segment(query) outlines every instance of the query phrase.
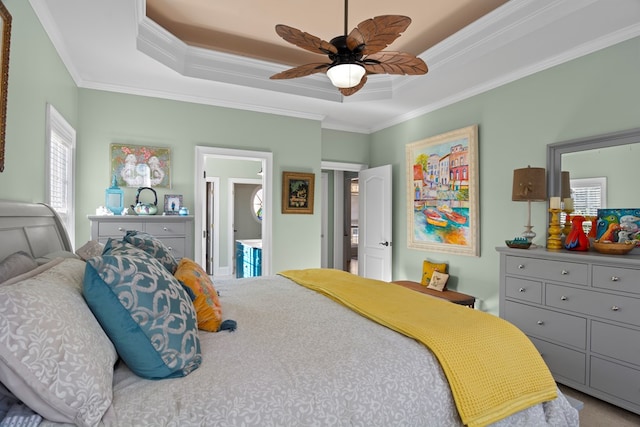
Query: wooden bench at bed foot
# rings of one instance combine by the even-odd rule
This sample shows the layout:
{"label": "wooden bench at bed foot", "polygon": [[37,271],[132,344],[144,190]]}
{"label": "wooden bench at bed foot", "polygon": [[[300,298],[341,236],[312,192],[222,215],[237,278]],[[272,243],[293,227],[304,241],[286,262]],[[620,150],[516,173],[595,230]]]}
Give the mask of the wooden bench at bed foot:
{"label": "wooden bench at bed foot", "polygon": [[410,289],[439,298],[444,299],[453,303],[466,306],[473,308],[475,307],[475,297],[458,292],[449,290],[439,291],[427,288],[427,287],[417,282],[404,280],[390,282]]}

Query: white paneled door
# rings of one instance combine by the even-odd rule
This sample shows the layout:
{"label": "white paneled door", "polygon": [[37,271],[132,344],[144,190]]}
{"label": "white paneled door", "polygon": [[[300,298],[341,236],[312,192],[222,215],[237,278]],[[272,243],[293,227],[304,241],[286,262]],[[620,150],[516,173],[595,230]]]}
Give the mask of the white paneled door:
{"label": "white paneled door", "polygon": [[359,180],[360,232],[358,246],[359,275],[370,278],[386,281],[392,281],[392,165],[387,165],[359,171]]}

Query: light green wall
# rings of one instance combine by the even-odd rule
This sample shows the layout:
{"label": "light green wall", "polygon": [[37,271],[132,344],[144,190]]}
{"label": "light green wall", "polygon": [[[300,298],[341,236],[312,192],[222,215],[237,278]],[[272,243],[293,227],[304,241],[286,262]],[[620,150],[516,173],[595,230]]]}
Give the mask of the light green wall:
{"label": "light green wall", "polygon": [[[453,288],[479,297],[481,309],[497,313],[499,258],[494,247],[504,245],[504,240],[522,234],[526,220],[526,204],[511,202],[511,190],[513,169],[530,166],[546,167],[546,144],[632,128],[640,126],[640,86],[637,79],[640,74],[640,37],[612,47],[539,73],[384,130],[372,135],[371,166],[393,163],[394,235],[393,278],[419,280],[421,272],[421,264],[424,259],[449,263]],[[407,236],[405,170],[405,144],[477,123],[479,127],[479,172],[481,256],[477,258],[407,249]],[[536,242],[544,245],[546,236],[546,215],[544,203],[532,203],[532,223],[537,234]]]}
{"label": "light green wall", "polygon": [[370,136],[364,134],[324,129],[322,131],[322,161],[349,163],[369,164],[369,150]]}
{"label": "light green wall", "polygon": [[[274,161],[273,228],[273,272],[288,268],[316,267],[320,265],[320,234],[308,231],[320,229],[320,209],[316,209],[314,215],[282,215],[280,211],[281,183],[279,178],[283,171],[311,172],[320,174],[321,127],[319,122],[308,120],[174,101],[84,89],[79,90],[79,115],[77,208],[78,224],[76,242],[84,242],[89,236],[88,222],[83,225],[81,218],[94,211],[95,207],[103,203],[104,189],[109,185],[109,144],[115,142],[172,147],[172,194],[183,194],[185,206],[194,206],[194,174],[195,145],[272,152]],[[133,189],[125,189],[125,200],[134,200]],[[162,199],[165,191],[158,191],[158,197]]]}
{"label": "light green wall", "polygon": [[45,200],[45,114],[47,101],[54,104],[56,108],[72,126],[77,126],[77,91],[73,80],[61,61],[28,2],[23,0],[3,0],[12,17],[12,30],[10,44],[10,50],[5,157],[5,170],[0,175],[0,199],[9,199],[32,202],[41,202]]}

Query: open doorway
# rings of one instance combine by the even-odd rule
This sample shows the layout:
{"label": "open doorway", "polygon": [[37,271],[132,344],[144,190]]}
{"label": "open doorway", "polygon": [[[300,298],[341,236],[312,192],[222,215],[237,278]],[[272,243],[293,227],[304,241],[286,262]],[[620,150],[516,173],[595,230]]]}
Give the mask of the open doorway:
{"label": "open doorway", "polygon": [[234,277],[239,278],[261,276],[262,272],[261,262],[262,256],[262,220],[264,211],[262,197],[262,181],[257,179],[234,179],[229,180],[229,190],[233,196],[232,201],[229,205],[230,211],[228,216],[230,221],[228,227],[233,233],[232,241],[233,245],[231,254]]}
{"label": "open doorway", "polygon": [[217,278],[234,277],[235,240],[233,230],[233,220],[228,219],[233,213],[228,181],[250,179],[246,176],[231,176],[235,173],[222,173],[226,170],[239,171],[241,167],[251,171],[251,181],[260,185],[262,192],[262,216],[261,225],[262,274],[267,275],[271,273],[272,227],[271,202],[272,198],[272,153],[211,147],[196,146],[195,202],[194,221],[196,241],[195,246],[195,260],[204,267],[210,264],[211,269],[209,274]]}
{"label": "open doorway", "polygon": [[354,274],[358,274],[358,247],[359,225],[359,193],[358,172],[348,172],[344,173],[344,216],[343,233],[344,259],[343,270]]}
{"label": "open doorway", "polygon": [[[352,228],[351,219],[351,182],[354,177],[357,181],[359,171],[367,169],[367,164],[360,164],[333,162],[323,162],[321,167],[325,174],[326,186],[323,185],[322,198],[322,205],[328,207],[322,211],[322,240],[323,262],[322,266],[341,270],[350,271],[350,267],[357,264],[351,262],[352,247],[351,240]],[[361,233],[359,222],[357,224],[357,230],[353,230],[355,234]],[[358,205],[358,219],[360,214]]]}

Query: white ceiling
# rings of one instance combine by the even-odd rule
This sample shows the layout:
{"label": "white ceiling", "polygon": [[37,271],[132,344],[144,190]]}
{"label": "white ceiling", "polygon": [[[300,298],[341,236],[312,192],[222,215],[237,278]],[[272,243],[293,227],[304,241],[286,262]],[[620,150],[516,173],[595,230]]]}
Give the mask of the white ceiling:
{"label": "white ceiling", "polygon": [[[640,0],[511,0],[419,55],[429,66],[428,74],[421,76],[371,76],[363,89],[350,97],[342,97],[323,74],[288,80],[269,80],[269,76],[290,67],[281,64],[192,46],[183,42],[147,17],[145,0],[29,0],[78,87],[163,98],[319,120],[324,128],[371,133],[553,66],[640,35]],[[313,33],[310,29],[283,20],[272,25],[282,23]],[[321,38],[332,37],[315,32]]]}

